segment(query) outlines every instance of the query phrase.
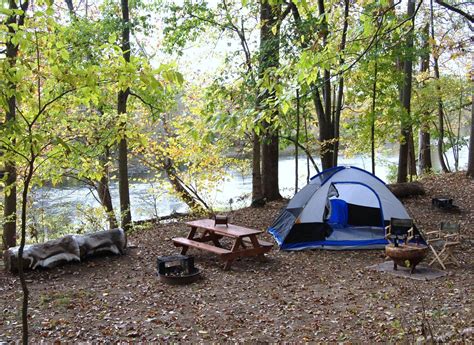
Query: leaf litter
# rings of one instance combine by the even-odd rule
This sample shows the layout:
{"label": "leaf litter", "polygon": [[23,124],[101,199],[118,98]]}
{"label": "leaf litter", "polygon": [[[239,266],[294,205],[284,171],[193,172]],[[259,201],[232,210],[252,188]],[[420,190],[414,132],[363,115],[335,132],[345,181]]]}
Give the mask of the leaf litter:
{"label": "leaf litter", "polygon": [[[457,256],[461,262],[460,267],[449,266],[447,277],[430,281],[415,281],[368,270],[368,266],[383,262],[383,250],[357,251],[323,251],[285,252],[274,249],[262,260],[247,258],[235,261],[230,271],[223,271],[221,262],[211,254],[190,250],[204,277],[194,284],[183,286],[164,285],[156,276],[156,257],[178,253],[169,238],[186,235],[187,231],[184,221],[154,225],[150,230],[135,232],[128,237],[134,245],[125,256],[108,256],[91,259],[85,264],[71,264],[51,269],[28,272],[30,295],[29,320],[31,342],[88,342],[92,341],[115,342],[221,342],[281,342],[408,341],[429,341],[432,334],[436,341],[445,342],[474,341],[473,300],[474,273],[473,258],[474,206],[474,182],[465,178],[463,172],[430,177],[422,181],[428,194],[402,200],[420,229],[426,231],[436,229],[440,221],[455,221],[460,223],[463,231],[463,242]],[[0,289],[1,297],[0,342],[18,342],[21,338],[20,306],[21,296],[18,278],[2,271]],[[264,230],[270,225],[287,201],[268,203],[264,208],[236,210],[230,214],[233,223]],[[441,195],[452,197],[460,209],[460,213],[448,213],[431,208],[431,198]],[[273,241],[266,232],[261,239]]]}

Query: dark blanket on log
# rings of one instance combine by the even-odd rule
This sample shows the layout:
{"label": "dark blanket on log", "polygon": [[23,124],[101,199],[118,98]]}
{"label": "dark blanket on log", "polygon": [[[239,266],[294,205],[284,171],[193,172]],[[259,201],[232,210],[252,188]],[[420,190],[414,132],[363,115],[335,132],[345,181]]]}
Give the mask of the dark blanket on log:
{"label": "dark blanket on log", "polygon": [[[108,231],[102,231],[94,233],[82,235],[68,235],[62,238],[35,245],[26,245],[23,254],[23,266],[25,270],[30,269],[36,269],[37,267],[50,268],[71,261],[80,261],[85,258],[91,256],[101,253],[124,254],[126,243],[125,232],[121,229],[115,229]],[[4,252],[5,269],[13,273],[18,272],[18,251],[19,247],[13,247]]]}
{"label": "dark blanket on log", "polygon": [[125,235],[123,229],[115,229],[111,230],[103,231],[82,235],[74,235],[74,238],[79,246],[81,259],[100,253],[124,254],[126,243]]}

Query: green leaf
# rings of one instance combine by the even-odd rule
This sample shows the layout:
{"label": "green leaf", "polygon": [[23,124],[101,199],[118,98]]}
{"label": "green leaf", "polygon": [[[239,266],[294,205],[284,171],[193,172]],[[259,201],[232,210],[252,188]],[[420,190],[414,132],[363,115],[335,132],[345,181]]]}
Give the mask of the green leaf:
{"label": "green leaf", "polygon": [[60,51],[60,55],[62,59],[68,61],[69,59],[69,52],[67,50],[63,49],[61,50]]}
{"label": "green leaf", "polygon": [[117,35],[114,33],[113,33],[109,35],[108,39],[108,43],[113,44],[115,44],[117,40]]}

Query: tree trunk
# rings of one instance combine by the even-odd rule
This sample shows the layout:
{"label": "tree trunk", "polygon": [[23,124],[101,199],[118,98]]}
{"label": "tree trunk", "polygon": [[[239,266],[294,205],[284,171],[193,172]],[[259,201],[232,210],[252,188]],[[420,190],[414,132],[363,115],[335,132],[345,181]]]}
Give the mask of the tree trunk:
{"label": "tree trunk", "polygon": [[[26,241],[26,220],[28,191],[34,170],[34,156],[32,153],[27,169],[27,175],[24,181],[22,194],[21,225],[21,235],[20,244],[18,252],[18,271],[23,294],[22,307],[22,344],[27,345],[28,343],[28,305],[29,293],[23,267],[23,254]],[[29,145],[32,145],[31,141]]]}
{"label": "tree trunk", "polygon": [[[122,137],[119,143],[119,155],[118,159],[119,167],[119,190],[120,200],[121,220],[122,228],[127,232],[133,227],[132,222],[130,206],[130,199],[128,173],[128,146],[126,132],[126,122],[122,122],[120,125],[122,133]],[[121,48],[125,61],[130,62],[130,32],[129,9],[128,0],[121,0],[122,20],[122,44]],[[119,115],[127,113],[127,102],[130,91],[128,87],[127,89],[118,91],[117,111]]]}
{"label": "tree trunk", "polygon": [[166,159],[165,168],[168,178],[175,191],[184,202],[194,211],[198,213],[205,213],[206,209],[210,210],[209,206],[201,199],[196,196],[198,195],[193,196],[186,187],[182,180],[179,178],[173,163],[170,159]]}
{"label": "tree trunk", "polygon": [[[344,78],[342,74],[339,79],[337,95],[335,98],[336,106],[335,104],[334,121],[334,134],[335,142],[334,140],[333,162],[332,166],[337,166],[338,164],[339,141],[340,122],[340,118],[342,110],[343,103],[344,83]],[[340,66],[344,65],[344,61],[345,62],[343,53],[346,47],[346,40],[348,27],[349,5],[349,0],[344,0],[344,21],[340,47],[341,57],[339,63]]]}
{"label": "tree trunk", "polygon": [[5,171],[7,175],[5,186],[4,213],[3,240],[3,248],[6,249],[16,246],[16,204],[17,200],[16,195],[17,192],[16,187],[16,182],[17,178],[16,173],[16,168],[14,162],[7,162],[5,165]]}
{"label": "tree trunk", "polygon": [[419,137],[419,169],[421,174],[428,173],[432,170],[431,151],[431,138],[429,130],[429,125],[425,122],[420,130]]}
{"label": "tree trunk", "polygon": [[[474,94],[470,96],[472,100],[471,107],[471,124],[470,133],[469,150],[468,161],[467,176],[474,178]],[[474,76],[473,76],[471,80],[471,82],[474,81]]]}
{"label": "tree trunk", "polygon": [[417,176],[416,163],[416,155],[414,142],[413,129],[412,125],[410,124],[409,132],[408,159],[408,174],[410,178],[410,182],[411,180],[412,182],[413,176]]}
{"label": "tree trunk", "polygon": [[[334,161],[333,155],[335,154],[334,149],[335,138],[334,137],[335,130],[334,129],[334,124],[332,116],[331,79],[331,72],[327,69],[323,71],[323,92],[322,94],[323,98],[325,121],[326,122],[323,126],[323,130],[324,134],[321,141],[322,148],[321,159],[323,166],[323,170],[328,168],[333,167]],[[324,50],[327,45],[329,30],[326,15],[324,0],[318,0],[318,6],[319,14],[322,19],[321,28],[322,44]]]}
{"label": "tree trunk", "polygon": [[[309,85],[318,120],[320,149],[320,155],[323,170],[333,167],[337,164],[339,127],[340,112],[342,108],[343,92],[344,80],[340,77],[335,109],[332,109],[331,84],[331,74],[330,70],[323,70],[323,84],[321,92],[314,82]],[[318,4],[319,16],[322,21],[320,26],[311,29],[319,30],[319,35],[322,39],[322,45],[324,50],[328,42],[328,38],[329,30],[326,18],[326,14],[324,0],[318,0]],[[307,29],[303,23],[297,7],[292,1],[290,4],[292,12],[297,28],[299,36],[303,37]],[[344,11],[345,19],[343,29],[343,33],[340,48],[345,50],[345,44],[348,21],[347,20],[349,12],[349,1],[344,1],[345,7]],[[308,41],[304,39],[301,45],[303,49],[309,48]],[[341,58],[341,62],[345,61]]]}
{"label": "tree trunk", "polygon": [[261,146],[260,139],[257,133],[254,130],[253,135],[253,140],[252,163],[252,206],[259,206],[259,205],[263,199],[262,181],[261,170]]}
{"label": "tree trunk", "polygon": [[[307,152],[306,159],[306,182],[309,183],[311,177],[310,174],[310,157],[311,157],[308,153],[310,152]],[[303,116],[304,122],[305,140],[306,143],[308,143],[308,128],[307,119],[305,115]],[[305,114],[304,108],[303,110],[303,114]]]}
{"label": "tree trunk", "polygon": [[298,163],[299,149],[298,144],[299,146],[300,126],[300,102],[299,91],[297,88],[296,93],[296,124],[295,145],[295,195],[298,191],[298,183],[299,167]]}
{"label": "tree trunk", "polygon": [[278,162],[279,154],[279,141],[278,132],[272,130],[271,134],[267,135],[264,143],[262,149],[262,173],[263,191],[264,197],[267,201],[278,200],[282,198],[279,192],[279,183],[278,177],[279,171],[278,167],[279,161]]}
{"label": "tree trunk", "polygon": [[[423,119],[420,130],[419,135],[419,170],[421,174],[427,173],[431,171],[432,169],[430,137],[429,117],[429,113],[424,114],[425,119]],[[429,56],[430,58],[429,49],[429,23],[427,22],[423,29],[423,49],[426,53],[422,56],[420,72],[425,73],[429,71]]]}
{"label": "tree trunk", "polygon": [[[275,103],[275,91],[271,91],[267,90],[260,90],[257,99],[257,108],[266,111],[270,114],[269,119],[263,125],[265,129],[264,139],[262,143],[262,183],[263,197],[267,200],[274,200],[281,199],[278,182],[278,168],[279,148],[278,131],[272,127],[272,121],[278,117],[278,109]],[[279,67],[280,29],[281,4],[271,5],[268,0],[261,0],[260,5],[260,21],[261,25],[260,32],[259,79],[262,80],[269,71],[271,69]]]}
{"label": "tree trunk", "polygon": [[108,168],[105,164],[102,176],[96,187],[100,201],[106,212],[107,217],[109,224],[110,229],[118,228],[118,224],[115,215],[112,202],[109,185]]}
{"label": "tree trunk", "polygon": [[[377,61],[378,56],[376,54],[374,65],[374,78],[372,86],[372,95],[371,118],[371,133],[370,137],[371,147],[371,160],[372,174],[376,175],[375,174],[375,112],[376,106],[377,88],[378,66],[378,59]],[[376,44],[375,50],[378,55],[378,53]]]}
{"label": "tree trunk", "polygon": [[[405,113],[401,120],[401,126],[402,142],[400,143],[398,171],[397,178],[397,183],[407,182],[408,165],[410,141],[412,138],[412,129],[410,115],[411,110],[410,108],[411,102],[412,80],[412,60],[414,21],[414,17],[411,21],[411,26],[406,39],[404,65],[403,63],[404,78],[401,96],[401,102]],[[413,17],[415,10],[415,0],[408,0],[407,11],[407,18]]]}
{"label": "tree trunk", "polygon": [[444,139],[444,114],[439,83],[440,76],[439,69],[438,54],[435,43],[434,28],[434,19],[433,0],[430,0],[430,14],[431,34],[431,38],[433,42],[432,52],[434,63],[434,69],[435,79],[439,82],[437,83],[438,101],[438,134],[437,150],[441,168],[443,172],[447,173],[449,170],[445,162],[443,145]]}
{"label": "tree trunk", "polygon": [[[17,201],[16,190],[16,182],[17,178],[16,171],[16,166],[14,161],[6,161],[4,166],[6,175],[4,207],[4,218],[5,220],[3,228],[3,248],[6,249],[16,246],[16,205]],[[9,93],[11,96],[7,98],[7,106],[5,110],[5,126],[10,122],[14,122],[16,117],[16,85],[10,78],[7,84]],[[10,38],[6,43],[6,50],[5,54],[7,63],[7,71],[12,71],[16,64],[16,60],[18,52],[18,45],[13,43]],[[15,13],[5,20],[10,37],[14,35],[16,30],[12,24],[17,24],[17,17]],[[11,0],[9,3],[9,9],[12,10],[17,9],[16,2]]]}
{"label": "tree trunk", "polygon": [[74,5],[72,0],[65,0],[65,2],[68,8],[69,13],[72,19],[76,18],[75,17],[75,12]]}

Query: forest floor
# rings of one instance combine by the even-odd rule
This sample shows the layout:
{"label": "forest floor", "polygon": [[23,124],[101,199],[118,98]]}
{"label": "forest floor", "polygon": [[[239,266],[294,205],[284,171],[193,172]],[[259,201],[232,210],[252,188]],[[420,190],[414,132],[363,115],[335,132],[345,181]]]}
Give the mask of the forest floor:
{"label": "forest floor", "polygon": [[[234,262],[231,271],[223,271],[221,262],[212,255],[190,250],[203,274],[203,279],[190,285],[170,286],[159,281],[156,275],[156,257],[178,253],[170,239],[188,233],[183,221],[155,226],[148,230],[136,232],[128,238],[133,245],[126,255],[95,258],[79,264],[71,264],[47,270],[32,271],[27,274],[30,292],[29,322],[31,342],[125,341],[194,342],[276,342],[343,341],[367,342],[392,341],[423,341],[432,334],[439,341],[474,341],[474,264],[474,182],[465,178],[463,172],[426,178],[422,182],[428,194],[402,200],[422,231],[437,229],[441,220],[461,222],[464,240],[457,252],[461,267],[449,266],[445,277],[429,281],[418,281],[371,270],[366,267],[384,262],[383,250],[357,251],[331,251],[311,250],[299,252],[278,251],[276,247],[262,260],[247,258]],[[2,271],[0,287],[1,298],[0,343],[21,340],[20,308],[21,294],[18,278]],[[260,209],[242,209],[231,213],[232,223],[265,230],[276,217],[285,202],[277,202]],[[448,213],[431,208],[431,197],[449,195],[460,208],[461,213]],[[274,241],[267,233],[261,235],[265,240]]]}

